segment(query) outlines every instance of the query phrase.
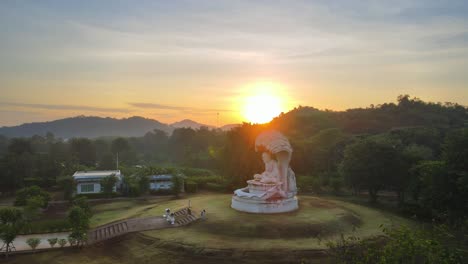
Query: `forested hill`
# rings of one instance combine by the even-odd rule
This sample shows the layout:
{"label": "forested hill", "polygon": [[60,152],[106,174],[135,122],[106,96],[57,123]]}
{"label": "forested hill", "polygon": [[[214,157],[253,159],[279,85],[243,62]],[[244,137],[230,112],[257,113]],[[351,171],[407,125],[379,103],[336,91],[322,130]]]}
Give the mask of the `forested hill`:
{"label": "forested hill", "polygon": [[35,135],[46,135],[46,133],[51,132],[56,136],[61,138],[82,137],[94,138],[104,136],[120,136],[125,137],[142,136],[147,132],[156,129],[162,130],[169,133],[174,129],[170,126],[162,123],[155,120],[138,117],[133,117],[122,119],[95,117],[90,117],[80,116],[47,122],[29,123],[12,127],[0,127],[0,134],[9,137],[29,137]]}
{"label": "forested hill", "polygon": [[351,134],[375,134],[385,132],[394,129],[409,127],[427,127],[444,129],[449,128],[468,127],[468,108],[457,104],[449,103],[442,104],[438,103],[425,102],[418,99],[407,96],[399,96],[396,103],[386,103],[381,105],[364,108],[351,109],[344,111],[324,111],[309,107],[299,107],[274,119],[270,124],[270,126],[296,138],[306,138],[313,135],[323,129],[337,128],[346,133]]}

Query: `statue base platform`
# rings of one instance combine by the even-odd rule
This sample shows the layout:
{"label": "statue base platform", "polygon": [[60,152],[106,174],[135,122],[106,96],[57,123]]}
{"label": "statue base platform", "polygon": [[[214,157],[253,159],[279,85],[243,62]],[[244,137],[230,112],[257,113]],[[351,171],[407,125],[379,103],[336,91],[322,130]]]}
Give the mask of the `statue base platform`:
{"label": "statue base platform", "polygon": [[251,213],[269,214],[290,212],[298,209],[298,200],[296,196],[287,198],[268,200],[253,199],[248,197],[240,197],[235,194],[232,198],[231,208],[239,211]]}

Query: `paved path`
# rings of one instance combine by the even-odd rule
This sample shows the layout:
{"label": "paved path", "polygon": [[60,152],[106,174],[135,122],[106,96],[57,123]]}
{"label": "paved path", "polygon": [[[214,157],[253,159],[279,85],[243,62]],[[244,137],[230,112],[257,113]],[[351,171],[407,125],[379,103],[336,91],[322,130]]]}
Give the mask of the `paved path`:
{"label": "paved path", "polygon": [[[27,239],[30,238],[40,238],[42,242],[38,245],[37,249],[43,249],[50,248],[50,246],[47,240],[47,239],[52,238],[56,238],[60,239],[62,238],[67,239],[67,238],[70,233],[71,232],[62,232],[60,233],[53,233],[39,234],[25,235],[21,235],[17,236],[13,243],[16,249],[16,251],[20,251],[31,250],[30,246],[26,243]],[[59,247],[58,243],[55,247]],[[66,246],[69,246],[68,242]]]}
{"label": "paved path", "polygon": [[[99,242],[129,233],[142,231],[176,227],[186,225],[197,220],[196,216],[188,214],[187,208],[183,208],[173,213],[176,215],[176,222],[174,226],[170,224],[161,216],[141,218],[135,218],[125,219],[106,224],[89,230],[88,235],[88,245]],[[42,234],[20,235],[12,242],[16,249],[16,252],[23,251],[31,251],[30,246],[26,243],[27,239],[32,237],[41,239],[41,242],[36,249],[51,249],[47,239],[51,238],[66,239],[71,232],[61,232],[59,233],[48,233]],[[59,249],[59,244],[54,247]],[[70,246],[67,242],[66,246]]]}

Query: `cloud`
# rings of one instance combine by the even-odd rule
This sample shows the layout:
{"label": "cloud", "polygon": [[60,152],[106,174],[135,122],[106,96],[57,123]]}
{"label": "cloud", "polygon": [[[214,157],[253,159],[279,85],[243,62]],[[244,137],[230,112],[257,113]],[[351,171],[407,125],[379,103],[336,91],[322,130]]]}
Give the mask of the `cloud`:
{"label": "cloud", "polygon": [[74,110],[85,111],[108,112],[113,112],[126,113],[131,111],[129,109],[121,108],[108,108],[88,106],[78,105],[65,105],[43,104],[22,103],[10,102],[0,102],[0,106],[4,106],[21,107],[37,109],[54,110]]}
{"label": "cloud", "polygon": [[127,103],[131,106],[139,108],[150,109],[171,110],[179,111],[187,113],[197,113],[216,112],[233,112],[233,110],[225,109],[200,108],[192,107],[176,106],[160,104],[153,103],[133,102],[131,103]]}

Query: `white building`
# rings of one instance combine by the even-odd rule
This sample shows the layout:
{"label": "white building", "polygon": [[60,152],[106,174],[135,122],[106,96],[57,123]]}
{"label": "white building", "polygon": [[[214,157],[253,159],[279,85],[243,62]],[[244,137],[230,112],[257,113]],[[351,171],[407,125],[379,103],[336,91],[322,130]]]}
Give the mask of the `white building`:
{"label": "white building", "polygon": [[115,193],[120,187],[122,183],[122,176],[120,170],[110,170],[108,171],[76,171],[73,176],[76,183],[76,193],[79,194],[100,193],[102,190],[100,182],[103,178],[108,177],[113,175],[118,179],[113,189]]}
{"label": "white building", "polygon": [[[173,175],[169,174],[163,174],[159,175],[152,175],[148,176],[150,180],[150,190],[153,191],[162,191],[171,190],[173,185],[172,179]],[[182,184],[181,188],[183,193],[184,189],[184,187],[183,189],[184,184]]]}

